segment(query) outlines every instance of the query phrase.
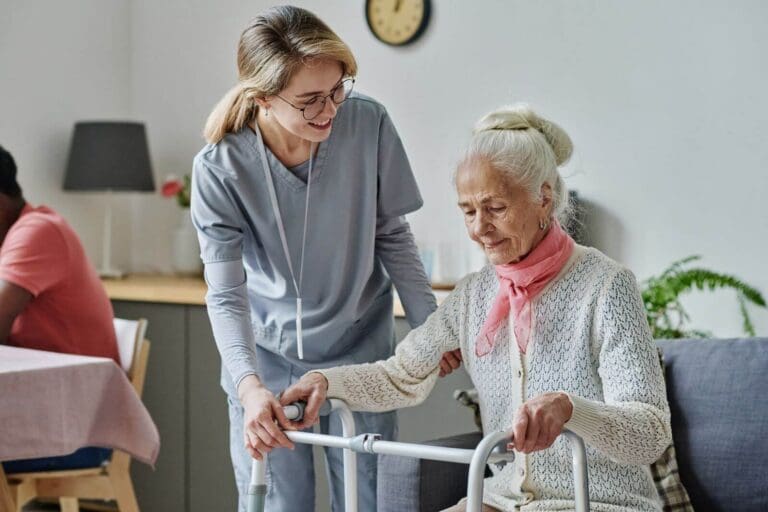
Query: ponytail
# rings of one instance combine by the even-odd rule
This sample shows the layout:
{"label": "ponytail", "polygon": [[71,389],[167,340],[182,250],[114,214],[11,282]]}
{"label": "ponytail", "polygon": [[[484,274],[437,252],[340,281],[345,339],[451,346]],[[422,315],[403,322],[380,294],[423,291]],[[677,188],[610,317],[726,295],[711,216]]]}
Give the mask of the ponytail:
{"label": "ponytail", "polygon": [[239,132],[248,123],[252,120],[256,112],[255,103],[242,86],[238,84],[229,90],[226,94],[217,104],[207,119],[203,133],[204,137],[208,143],[215,144],[221,141],[227,133]]}

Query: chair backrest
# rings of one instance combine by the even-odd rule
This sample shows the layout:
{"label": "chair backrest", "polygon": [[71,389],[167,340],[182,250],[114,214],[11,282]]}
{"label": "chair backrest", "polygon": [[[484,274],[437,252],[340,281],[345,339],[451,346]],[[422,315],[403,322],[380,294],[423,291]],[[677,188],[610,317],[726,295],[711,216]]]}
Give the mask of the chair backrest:
{"label": "chair backrest", "polygon": [[[138,396],[142,396],[150,346],[150,342],[145,337],[148,323],[147,319],[130,320],[113,318],[121,364]],[[113,450],[109,465],[127,472],[130,465],[131,457],[126,453],[119,450]]]}
{"label": "chair backrest", "polygon": [[[136,389],[140,394],[143,383],[143,376],[148,347],[148,342],[145,338],[147,323],[147,319],[131,320],[116,318],[113,320],[115,329],[121,365]],[[137,377],[140,377],[141,383],[137,382]]]}

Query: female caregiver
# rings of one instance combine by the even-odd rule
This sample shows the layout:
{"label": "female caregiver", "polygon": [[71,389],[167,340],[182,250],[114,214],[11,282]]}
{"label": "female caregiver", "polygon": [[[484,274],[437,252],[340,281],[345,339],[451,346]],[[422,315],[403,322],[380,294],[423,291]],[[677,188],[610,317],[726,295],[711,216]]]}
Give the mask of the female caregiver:
{"label": "female caregiver", "polygon": [[[252,457],[260,458],[276,446],[293,448],[272,452],[267,463],[267,510],[297,511],[314,509],[314,472],[310,445],[293,446],[280,429],[294,427],[284,416],[276,395],[310,370],[385,359],[393,353],[394,339],[392,283],[396,286],[411,326],[420,325],[437,306],[404,215],[420,208],[422,201],[401,141],[385,108],[373,99],[352,92],[357,66],[351,51],[328,26],[307,10],[282,5],[262,12],[241,35],[238,49],[239,83],[216,105],[205,126],[206,145],[194,159],[191,215],[198,234],[208,290],[206,302],[214,336],[223,361],[222,385],[228,394],[232,459],[240,498],[239,511],[244,511]],[[358,458],[360,510],[375,510],[376,460],[374,455]],[[395,413],[355,413],[359,432],[379,432],[389,439],[396,435]],[[326,450],[334,512],[343,506],[342,460],[340,450]],[[320,420],[321,432],[340,436],[341,424],[333,414]],[[444,364],[448,369],[459,365],[454,356],[446,354]]]}

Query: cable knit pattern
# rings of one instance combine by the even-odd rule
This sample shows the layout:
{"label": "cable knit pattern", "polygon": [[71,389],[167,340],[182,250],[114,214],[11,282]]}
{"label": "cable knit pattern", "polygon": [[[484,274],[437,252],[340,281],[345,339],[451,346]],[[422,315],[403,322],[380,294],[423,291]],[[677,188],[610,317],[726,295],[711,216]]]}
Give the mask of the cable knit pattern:
{"label": "cable knit pattern", "polygon": [[[398,346],[393,358],[375,363],[321,370],[329,382],[328,396],[345,400],[353,410],[381,411],[416,405],[424,400],[435,384],[441,353],[460,347],[466,367],[478,391],[484,431],[509,430],[516,409],[526,400],[546,392],[561,391],[568,393],[574,406],[573,416],[565,426],[582,437],[587,445],[591,507],[595,511],[661,511],[661,507],[648,465],[659,457],[672,440],[664,382],[635,279],[632,273],[594,249],[577,246],[567,265],[532,303],[532,329],[527,354],[519,353],[511,324],[505,324],[497,331],[493,352],[481,358],[475,357],[474,343],[498,289],[498,279],[490,266],[462,280],[451,295],[421,327],[413,330]],[[570,445],[562,436],[548,450],[517,456],[514,462],[502,468],[491,467],[494,475],[486,480],[484,502],[505,511],[561,511],[574,509]]]}

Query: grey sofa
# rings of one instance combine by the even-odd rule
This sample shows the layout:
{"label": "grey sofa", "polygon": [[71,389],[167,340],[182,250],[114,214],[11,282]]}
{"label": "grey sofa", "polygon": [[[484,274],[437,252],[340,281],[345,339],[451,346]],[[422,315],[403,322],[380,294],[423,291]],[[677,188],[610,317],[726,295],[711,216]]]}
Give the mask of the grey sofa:
{"label": "grey sofa", "polygon": [[[678,457],[680,475],[697,512],[737,511],[742,512],[768,512],[768,338],[746,339],[664,340],[657,342],[664,352],[668,395],[672,416],[673,435]],[[425,512],[438,511],[454,504],[465,495],[468,466],[381,455],[378,464],[378,512]],[[480,440],[480,433],[476,432],[430,442],[439,445],[466,448],[474,447]]]}

